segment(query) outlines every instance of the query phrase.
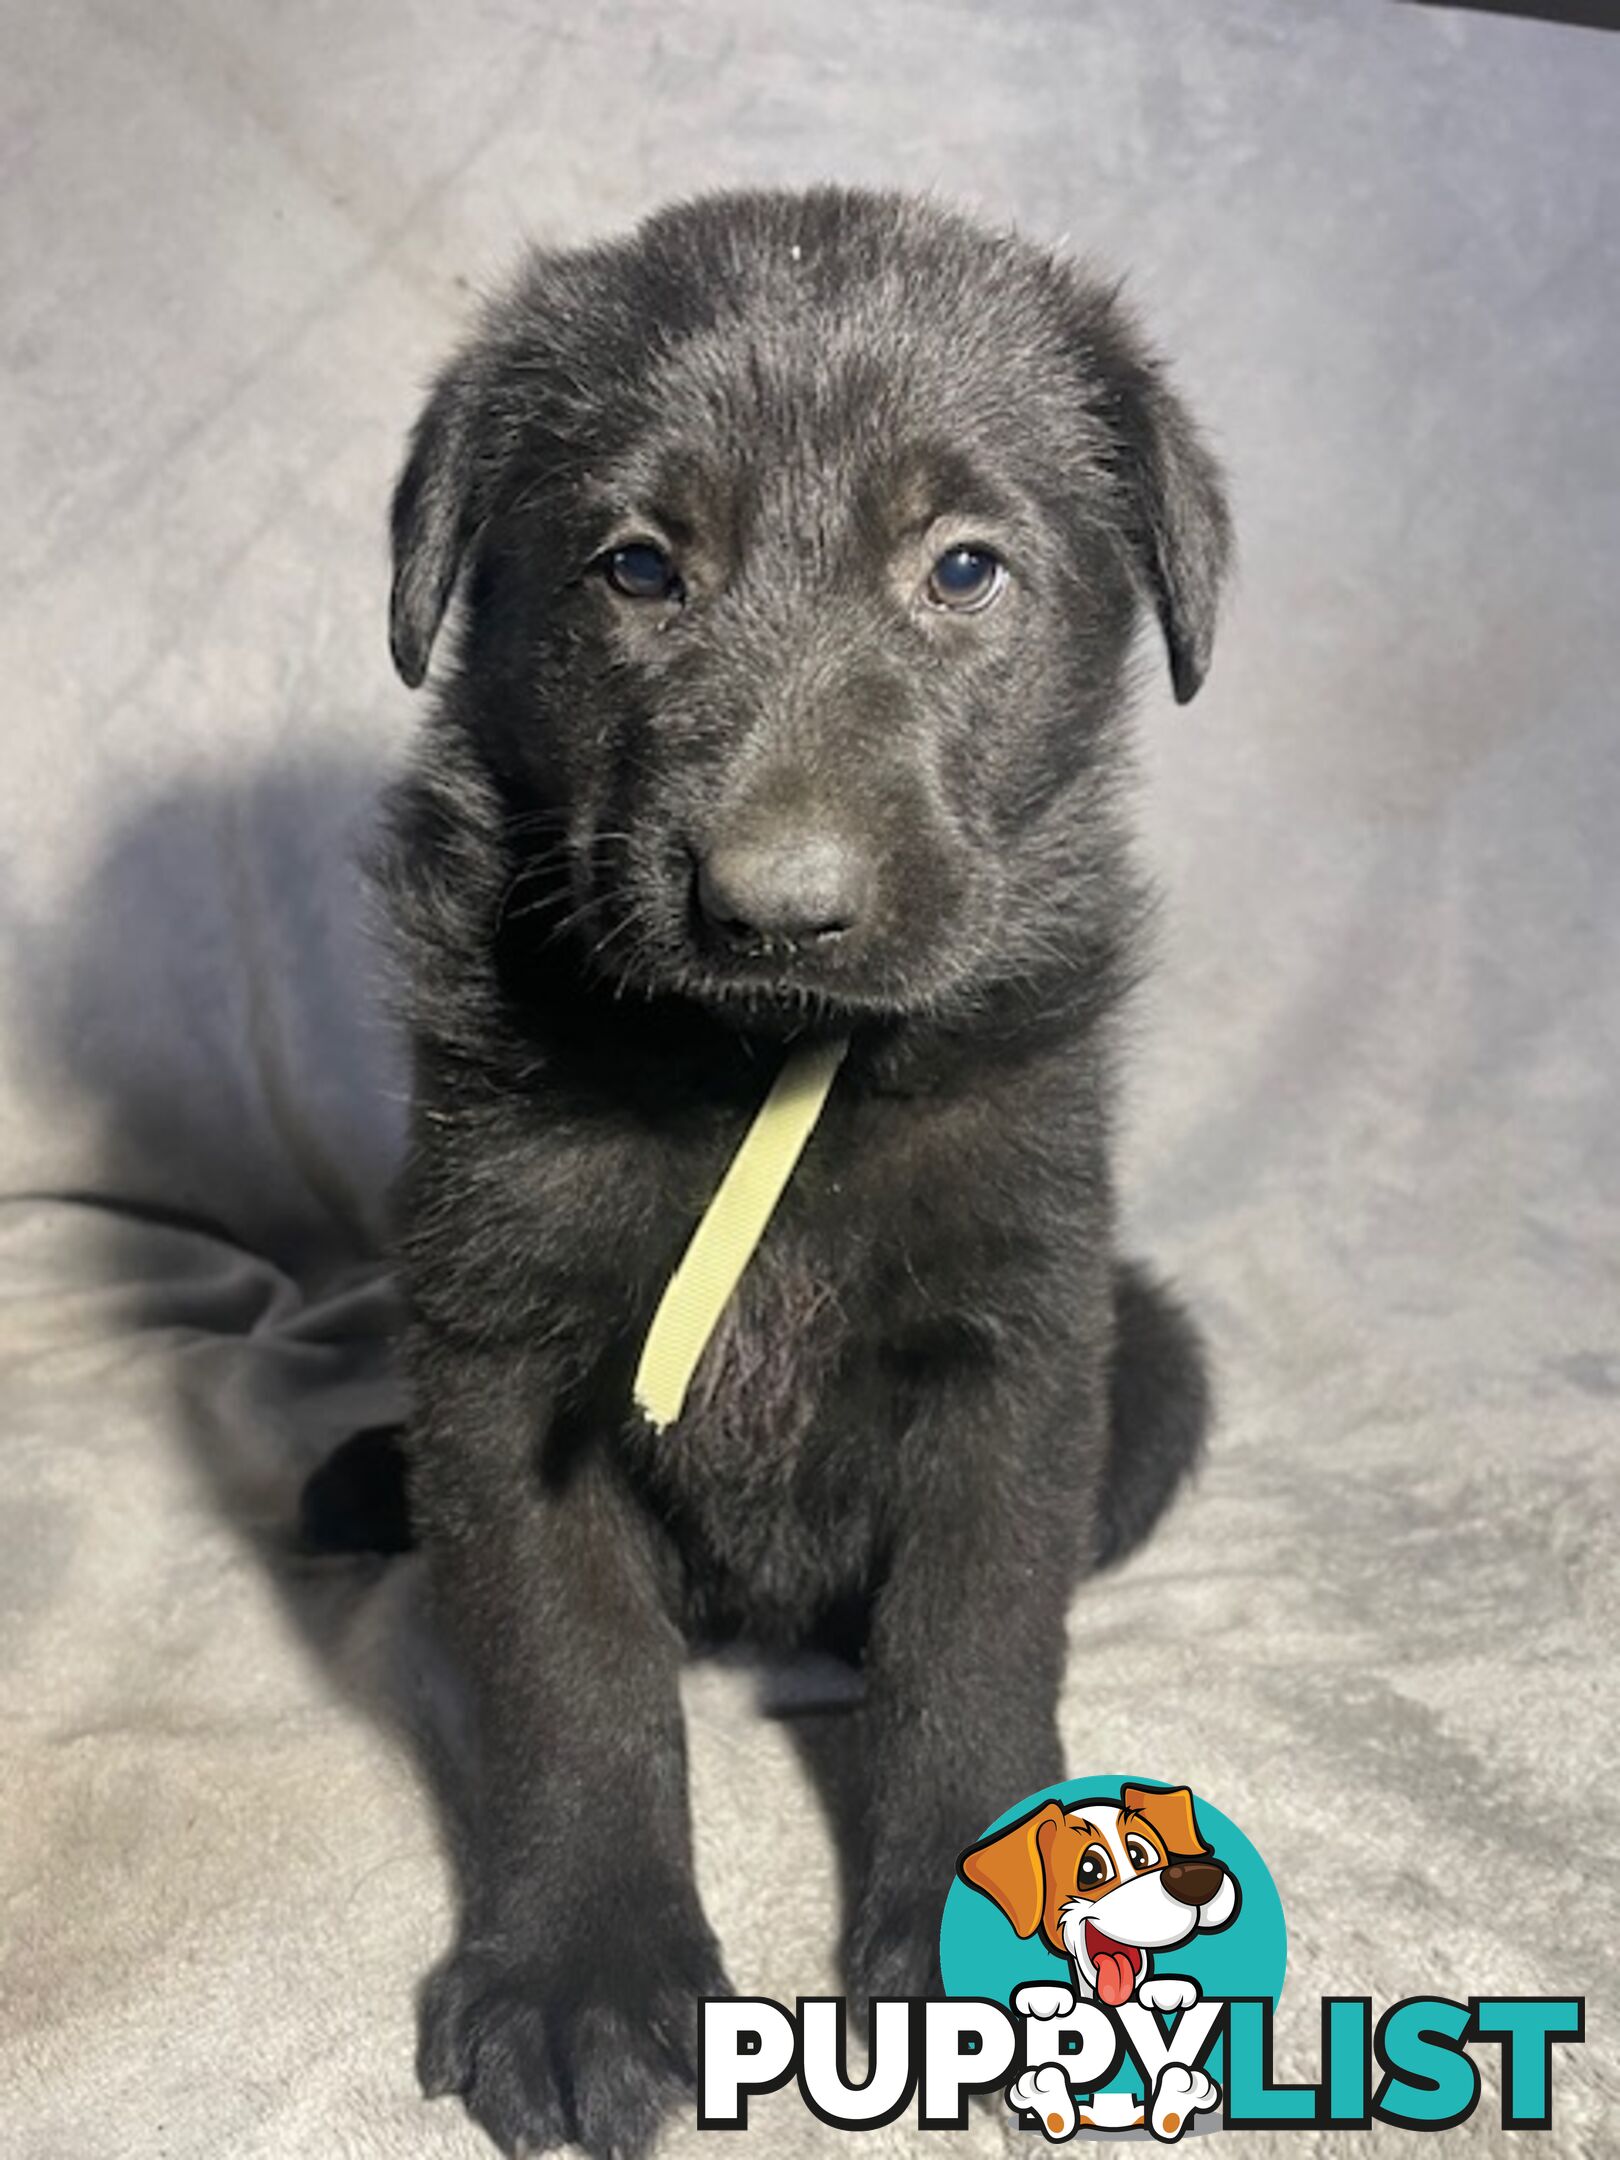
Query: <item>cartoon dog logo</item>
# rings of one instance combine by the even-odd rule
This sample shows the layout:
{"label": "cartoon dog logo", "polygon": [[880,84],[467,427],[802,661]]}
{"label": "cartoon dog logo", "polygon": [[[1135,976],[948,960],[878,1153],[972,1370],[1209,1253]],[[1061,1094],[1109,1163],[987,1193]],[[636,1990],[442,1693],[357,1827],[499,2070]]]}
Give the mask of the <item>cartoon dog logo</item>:
{"label": "cartoon dog logo", "polygon": [[[1135,2000],[1156,2013],[1180,2013],[1199,1999],[1197,1983],[1183,1975],[1154,1976],[1154,1956],[1229,1925],[1240,1908],[1240,1886],[1199,1832],[1190,1790],[1125,1784],[1118,1798],[1083,1798],[1066,1806],[1052,1800],[968,1850],[958,1864],[963,1881],[996,1903],[1021,1939],[1037,1935],[1072,1968],[1073,1992],[1047,1982],[1018,1989],[1013,2009],[1025,2017],[1065,2017],[1087,1999],[1117,2009]],[[1022,2075],[1007,2092],[1010,2107],[1035,2113],[1050,2138],[1069,2136],[1077,2126],[1124,2130],[1146,2124],[1162,2139],[1178,2138],[1195,2114],[1214,2106],[1220,2094],[1206,2072],[1166,2063],[1147,2107],[1128,2094],[1099,2093],[1077,2116],[1062,2069],[1050,2063]]]}

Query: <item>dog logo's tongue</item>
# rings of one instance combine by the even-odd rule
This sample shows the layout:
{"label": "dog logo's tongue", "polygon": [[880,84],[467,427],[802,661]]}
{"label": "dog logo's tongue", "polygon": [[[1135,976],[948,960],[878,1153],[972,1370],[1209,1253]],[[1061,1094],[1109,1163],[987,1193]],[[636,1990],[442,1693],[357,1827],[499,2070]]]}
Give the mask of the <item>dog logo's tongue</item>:
{"label": "dog logo's tongue", "polygon": [[1095,1967],[1097,1993],[1102,2002],[1112,2007],[1119,2007],[1130,2001],[1141,1961],[1139,1951],[1132,1946],[1120,1944],[1089,1922],[1086,1926],[1086,1947]]}

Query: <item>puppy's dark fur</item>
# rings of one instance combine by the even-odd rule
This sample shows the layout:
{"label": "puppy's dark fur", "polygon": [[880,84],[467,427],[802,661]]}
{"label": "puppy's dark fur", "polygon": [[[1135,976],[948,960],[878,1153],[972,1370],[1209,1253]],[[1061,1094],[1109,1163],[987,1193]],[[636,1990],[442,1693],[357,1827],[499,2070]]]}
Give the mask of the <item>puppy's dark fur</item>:
{"label": "puppy's dark fur", "polygon": [[[1113,1255],[1110,1038],[1142,914],[1117,803],[1133,629],[1144,598],[1159,619],[1182,700],[1206,671],[1228,532],[1215,466],[1112,292],[1025,243],[902,198],[830,191],[721,197],[665,212],[622,243],[534,257],[437,382],[394,501],[393,653],[417,684],[458,578],[467,599],[456,651],[393,807],[385,883],[407,970],[416,1098],[399,1238],[415,1408],[406,1438],[411,1516],[477,1705],[482,1806],[464,1938],[426,1997],[421,2060],[428,2091],[457,2091],[502,2146],[640,2150],[692,2071],[696,2000],[727,1985],[693,1882],[677,1668],[694,1634],[836,1641],[865,1666],[868,1782],[846,1961],[856,1997],[927,1992],[953,1862],[996,1813],[1061,1773],[1055,1717],[1071,1591],[1147,1531],[1199,1444],[1206,1404],[1196,1336],[1169,1299]],[[847,1065],[674,1431],[654,1437],[630,1407],[630,1373],[655,1303],[790,1039],[848,1031]],[[694,899],[695,864],[740,832],[789,845],[807,827],[836,830],[868,876],[860,918],[840,937],[716,950]],[[963,539],[994,548],[1010,575],[993,607],[957,617],[922,597],[932,559]],[[601,573],[605,550],[647,535],[679,564],[681,598],[626,600]],[[354,1496],[352,1459],[310,1493],[310,1525],[331,1535]]]}

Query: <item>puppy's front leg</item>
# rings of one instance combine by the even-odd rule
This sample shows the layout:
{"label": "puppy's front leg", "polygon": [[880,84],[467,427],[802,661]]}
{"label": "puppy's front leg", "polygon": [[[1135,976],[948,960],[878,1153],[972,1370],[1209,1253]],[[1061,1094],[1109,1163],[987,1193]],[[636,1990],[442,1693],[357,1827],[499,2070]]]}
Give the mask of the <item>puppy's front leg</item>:
{"label": "puppy's front leg", "polygon": [[429,2094],[454,2091],[505,2152],[535,2152],[576,2140],[593,2153],[634,2154],[649,2146],[663,2113],[694,2075],[697,1998],[727,1990],[693,1880],[678,1674],[681,1642],[658,1597],[651,1529],[596,1455],[549,1465],[539,1444],[544,1419],[531,1360],[509,1350],[421,1349],[411,1483],[437,1607],[472,1687],[479,1778],[461,1940],[425,1990],[419,2068]]}
{"label": "puppy's front leg", "polygon": [[1029,1408],[974,1388],[909,1435],[904,1519],[875,1612],[867,1659],[869,1815],[845,1959],[853,1998],[937,1993],[939,1919],[959,1854],[1005,1809],[1062,1775],[1055,1711],[1064,1663],[1066,1610],[1084,1545],[1088,1485],[1102,1460],[1100,1388],[1052,1420],[1049,1442],[1020,1429]]}

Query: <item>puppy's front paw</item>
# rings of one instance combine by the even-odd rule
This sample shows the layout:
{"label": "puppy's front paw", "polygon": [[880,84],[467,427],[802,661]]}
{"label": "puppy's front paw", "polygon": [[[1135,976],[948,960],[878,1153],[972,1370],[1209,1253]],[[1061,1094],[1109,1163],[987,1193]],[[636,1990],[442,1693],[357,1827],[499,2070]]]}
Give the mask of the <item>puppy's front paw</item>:
{"label": "puppy's front paw", "polygon": [[516,2159],[576,2143],[605,2160],[635,2160],[649,2150],[664,2118],[681,2096],[695,2088],[696,2004],[702,1995],[725,1995],[729,1988],[710,1947],[699,1943],[641,1944],[613,1962],[593,1956],[526,1961],[489,1948],[464,1948],[439,1967],[424,1992],[420,2018],[419,2077],[429,2098],[455,2092],[502,2152]]}
{"label": "puppy's front paw", "polygon": [[1017,1988],[1012,1997],[1012,2007],[1016,2015],[1042,2020],[1071,2017],[1076,2007],[1076,1999],[1072,1989],[1059,1983],[1028,1983]]}
{"label": "puppy's front paw", "polygon": [[1136,1991],[1137,2001],[1154,2012],[1166,2014],[1177,2014],[1199,2001],[1199,1990],[1195,1981],[1185,1976],[1167,1975],[1143,1980]]}
{"label": "puppy's front paw", "polygon": [[421,1998],[417,2074],[426,2097],[460,2094],[470,2113],[503,2152],[513,2156],[550,2150],[567,2142],[569,2126],[551,2057],[550,2021],[540,1978],[506,1966],[487,1954],[468,1951],[451,1956],[430,1978]]}

